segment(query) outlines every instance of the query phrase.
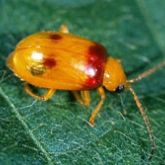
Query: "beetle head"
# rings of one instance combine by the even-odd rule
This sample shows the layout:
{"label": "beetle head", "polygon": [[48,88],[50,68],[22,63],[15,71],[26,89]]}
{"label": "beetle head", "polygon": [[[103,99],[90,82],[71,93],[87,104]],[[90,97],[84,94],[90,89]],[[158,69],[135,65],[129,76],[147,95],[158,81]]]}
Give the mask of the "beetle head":
{"label": "beetle head", "polygon": [[110,58],[108,58],[107,62],[106,62],[104,75],[103,82],[103,86],[108,90],[112,92],[119,92],[123,91],[123,90],[127,85],[126,76],[124,72],[124,70],[122,66],[120,61],[116,59]]}

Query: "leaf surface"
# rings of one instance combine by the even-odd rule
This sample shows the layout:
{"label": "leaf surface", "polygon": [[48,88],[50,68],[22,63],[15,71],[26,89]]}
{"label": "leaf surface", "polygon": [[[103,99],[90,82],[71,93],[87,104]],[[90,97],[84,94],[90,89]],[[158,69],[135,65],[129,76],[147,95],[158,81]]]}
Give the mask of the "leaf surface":
{"label": "leaf surface", "polygon": [[[95,127],[91,128],[88,124],[88,119],[93,109],[99,100],[98,94],[91,90],[92,104],[87,108],[77,103],[69,92],[63,91],[58,91],[51,99],[46,102],[36,101],[25,93],[21,81],[12,74],[6,66],[5,61],[7,57],[21,39],[26,36],[35,32],[50,30],[57,30],[61,24],[66,24],[72,33],[86,37],[99,42],[105,45],[110,55],[121,59],[129,78],[133,77],[160,62],[165,56],[165,47],[164,12],[165,2],[160,0],[152,0],[148,1],[138,0],[105,0],[101,1],[97,0],[64,0],[56,1],[50,0],[46,1],[40,0],[33,1],[25,0],[1,0],[0,3],[0,140],[0,164],[28,164],[53,164],[66,165],[70,164],[74,165],[81,164],[85,165],[94,164],[146,164],[146,158],[150,148],[150,142],[142,119],[129,92],[125,92],[120,95],[110,93],[106,91],[106,100],[104,105],[96,120]],[[135,84],[134,87],[138,94],[144,106],[151,121],[157,145],[157,150],[150,164],[164,164],[165,156],[165,145],[164,141],[165,137],[165,78],[165,68],[144,80]]]}

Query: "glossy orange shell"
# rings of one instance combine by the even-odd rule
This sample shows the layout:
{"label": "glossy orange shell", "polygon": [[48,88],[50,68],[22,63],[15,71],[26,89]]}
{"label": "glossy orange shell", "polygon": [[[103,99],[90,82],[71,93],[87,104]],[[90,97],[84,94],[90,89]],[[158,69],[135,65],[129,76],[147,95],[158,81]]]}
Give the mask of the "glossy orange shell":
{"label": "glossy orange shell", "polygon": [[17,45],[16,49],[12,52],[8,58],[7,63],[10,69],[19,77],[23,80],[33,85],[38,87],[58,89],[69,90],[82,90],[95,88],[101,85],[103,80],[104,70],[105,65],[107,58],[107,52],[103,46],[95,42],[74,35],[61,33],[57,32],[41,32],[31,35],[24,39]]}

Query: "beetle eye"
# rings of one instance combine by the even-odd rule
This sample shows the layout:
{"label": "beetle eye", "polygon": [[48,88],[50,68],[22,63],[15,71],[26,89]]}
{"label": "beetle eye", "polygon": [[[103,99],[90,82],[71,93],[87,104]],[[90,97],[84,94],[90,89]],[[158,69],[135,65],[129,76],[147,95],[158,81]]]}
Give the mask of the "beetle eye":
{"label": "beetle eye", "polygon": [[124,89],[124,85],[120,85],[116,88],[115,92],[119,93],[123,91]]}

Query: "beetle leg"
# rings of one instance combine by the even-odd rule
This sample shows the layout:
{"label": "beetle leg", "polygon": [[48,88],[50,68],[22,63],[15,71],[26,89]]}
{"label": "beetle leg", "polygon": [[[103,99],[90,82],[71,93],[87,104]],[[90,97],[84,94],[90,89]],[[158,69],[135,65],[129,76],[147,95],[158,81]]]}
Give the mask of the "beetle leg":
{"label": "beetle leg", "polygon": [[89,106],[90,104],[90,92],[88,91],[80,91],[80,94],[83,100],[85,106]]}
{"label": "beetle leg", "polygon": [[65,34],[69,33],[69,30],[67,26],[63,24],[62,24],[59,29],[59,32],[63,33],[67,33]]}
{"label": "beetle leg", "polygon": [[89,122],[91,125],[92,126],[94,126],[94,122],[96,117],[102,106],[104,102],[105,98],[105,93],[103,87],[99,87],[97,90],[101,98],[98,104],[94,110],[93,111],[90,117]]}
{"label": "beetle leg", "polygon": [[53,89],[48,89],[48,91],[41,96],[38,95],[34,93],[33,92],[30,87],[28,83],[25,83],[25,91],[31,96],[36,99],[45,101],[52,97],[52,96],[55,92],[57,90]]}
{"label": "beetle leg", "polygon": [[73,94],[78,102],[81,104],[86,105],[84,106],[89,106],[90,102],[90,95],[89,91],[80,91],[80,93],[76,91],[73,91]]}
{"label": "beetle leg", "polygon": [[76,100],[81,104],[83,104],[83,101],[80,94],[78,93],[80,92],[74,91],[72,92]]}

